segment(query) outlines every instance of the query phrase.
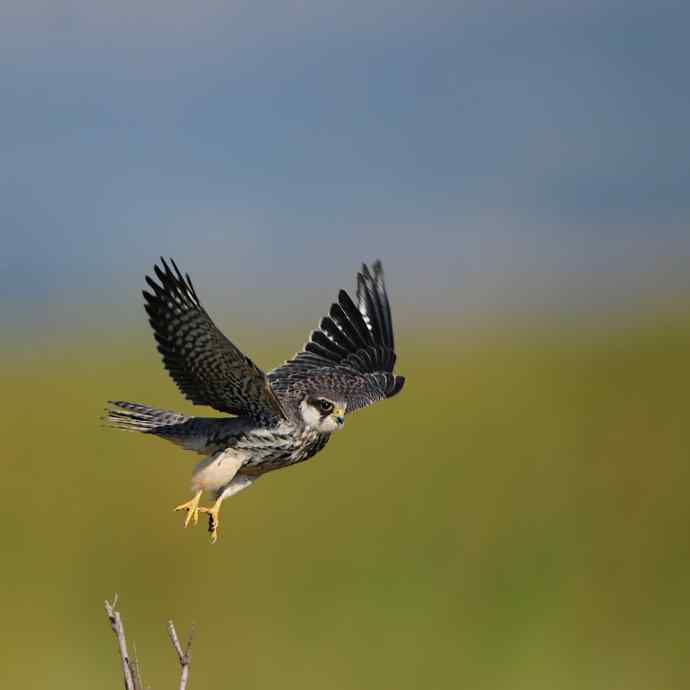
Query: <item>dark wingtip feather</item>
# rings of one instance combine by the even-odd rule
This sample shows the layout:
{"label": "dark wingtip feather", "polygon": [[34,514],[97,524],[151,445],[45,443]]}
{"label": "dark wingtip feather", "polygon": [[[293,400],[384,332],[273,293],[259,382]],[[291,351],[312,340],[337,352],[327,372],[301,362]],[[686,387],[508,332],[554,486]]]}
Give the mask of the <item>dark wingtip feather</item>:
{"label": "dark wingtip feather", "polygon": [[163,286],[165,283],[165,273],[162,269],[158,264],[154,265],[154,272],[156,276]]}
{"label": "dark wingtip feather", "polygon": [[364,311],[367,316],[371,332],[374,342],[378,345],[387,346],[386,318],[376,282],[365,263],[362,267],[362,272],[357,274],[357,296],[360,311]]}
{"label": "dark wingtip feather", "polygon": [[159,275],[160,279],[164,281],[164,277],[170,275],[170,268],[161,255],[161,264],[163,267],[163,271],[157,266],[153,267],[156,272],[156,275]]}
{"label": "dark wingtip feather", "polygon": [[175,271],[178,281],[184,285],[184,279],[180,270],[174,260],[175,259],[169,258],[169,260],[171,263]]}
{"label": "dark wingtip feather", "polygon": [[366,347],[374,343],[371,333],[368,328],[361,313],[348,294],[345,290],[339,290],[339,304],[343,310],[348,320],[355,330],[359,340],[358,344],[362,347]]}
{"label": "dark wingtip feather", "polygon": [[374,276],[374,288],[379,299],[381,308],[385,345],[394,351],[394,336],[391,311],[384,278],[384,273],[381,260],[377,259],[373,264]]}
{"label": "dark wingtip feather", "polygon": [[196,302],[199,306],[201,306],[200,301],[198,297],[195,289],[191,279],[188,273],[185,273],[185,277],[190,290],[193,297]]}
{"label": "dark wingtip feather", "polygon": [[398,394],[402,389],[406,381],[405,377],[398,375],[394,377],[394,381],[392,386],[387,392],[387,397],[392,397]]}
{"label": "dark wingtip feather", "polygon": [[363,264],[361,273],[357,273],[357,296],[360,310],[364,310],[369,318],[374,338],[377,343],[392,350],[394,346],[394,341],[391,312],[384,279],[382,263],[379,258],[373,262],[371,270],[367,265]]}
{"label": "dark wingtip feather", "polygon": [[163,292],[161,288],[150,276],[146,275],[145,278],[146,283],[147,283],[152,290],[158,295],[159,295]]}

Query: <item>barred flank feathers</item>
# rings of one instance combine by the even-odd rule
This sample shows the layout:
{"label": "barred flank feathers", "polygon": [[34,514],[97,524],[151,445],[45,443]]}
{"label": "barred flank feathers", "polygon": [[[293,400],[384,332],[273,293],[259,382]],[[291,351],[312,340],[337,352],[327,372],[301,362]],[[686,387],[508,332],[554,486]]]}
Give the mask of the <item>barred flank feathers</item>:
{"label": "barred flank feathers", "polygon": [[123,401],[107,401],[110,407],[106,409],[104,420],[106,424],[114,428],[131,431],[137,431],[145,433],[155,433],[160,432],[161,428],[183,423],[190,419],[189,417],[169,411],[149,407],[145,405]]}

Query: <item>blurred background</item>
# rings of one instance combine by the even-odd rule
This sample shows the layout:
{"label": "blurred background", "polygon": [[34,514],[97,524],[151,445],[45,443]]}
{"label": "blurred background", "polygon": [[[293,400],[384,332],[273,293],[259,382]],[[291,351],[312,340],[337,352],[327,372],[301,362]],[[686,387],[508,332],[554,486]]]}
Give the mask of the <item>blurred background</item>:
{"label": "blurred background", "polygon": [[[657,689],[689,687],[690,513],[690,176],[688,8],[681,3],[546,2],[237,2],[5,0],[0,7],[0,204],[1,416],[4,433],[5,490],[2,505],[2,687],[121,688],[119,662],[101,602],[115,592],[148,686],[173,688],[178,672],[164,624],[171,617],[182,634],[197,626],[190,687],[287,688]],[[359,262],[383,258],[396,322],[400,372],[409,380],[401,396],[349,418],[345,430],[312,462],[275,474],[226,504],[219,543],[211,548],[203,525],[187,531],[171,508],[186,499],[194,457],[157,439],[101,429],[98,420],[108,397],[206,415],[182,400],[160,365],[140,301],[144,275],[161,254],[178,259],[221,329],[267,370],[296,351],[342,287],[352,289]]]}

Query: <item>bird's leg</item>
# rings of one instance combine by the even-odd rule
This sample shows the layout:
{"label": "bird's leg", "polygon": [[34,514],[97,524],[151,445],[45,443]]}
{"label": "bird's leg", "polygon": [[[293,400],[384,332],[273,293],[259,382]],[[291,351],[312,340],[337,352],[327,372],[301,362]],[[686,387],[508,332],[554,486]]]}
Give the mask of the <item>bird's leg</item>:
{"label": "bird's leg", "polygon": [[219,497],[211,508],[201,507],[200,512],[208,513],[209,519],[209,525],[208,529],[211,538],[211,542],[214,543],[217,541],[217,533],[219,521],[219,513],[223,498]]}
{"label": "bird's leg", "polygon": [[203,491],[204,490],[199,490],[191,500],[174,508],[175,511],[179,511],[186,510],[187,514],[184,525],[186,528],[192,521],[195,526],[198,522],[198,515],[200,511],[199,504]]}
{"label": "bird's leg", "polygon": [[216,543],[218,536],[219,514],[222,503],[225,499],[248,487],[255,481],[256,477],[238,474],[219,492],[218,497],[214,504],[211,508],[202,507],[198,510],[209,515],[209,525],[208,529],[212,543]]}

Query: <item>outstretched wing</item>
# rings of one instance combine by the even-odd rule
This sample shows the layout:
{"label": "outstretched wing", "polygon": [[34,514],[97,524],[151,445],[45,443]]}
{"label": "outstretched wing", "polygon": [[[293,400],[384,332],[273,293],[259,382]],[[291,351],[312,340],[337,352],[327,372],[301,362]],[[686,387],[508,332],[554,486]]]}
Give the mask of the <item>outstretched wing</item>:
{"label": "outstretched wing", "polygon": [[269,373],[268,378],[277,394],[290,398],[293,390],[308,391],[310,381],[321,386],[331,387],[345,395],[349,412],[397,394],[404,385],[405,378],[392,373],[396,359],[391,313],[381,262],[376,260],[371,271],[365,264],[357,275],[357,306],[344,289],[339,292],[338,301],[332,304],[328,315],[321,320],[319,328],[313,331],[303,349],[291,359]]}
{"label": "outstretched wing", "polygon": [[165,367],[184,396],[196,404],[210,406],[222,412],[264,420],[284,417],[280,404],[273,393],[265,374],[257,366],[220,332],[202,306],[188,275],[183,276],[171,258],[174,273],[162,257],[160,266],[153,266],[158,282],[147,275],[146,280],[154,294],[144,291],[145,306]]}

